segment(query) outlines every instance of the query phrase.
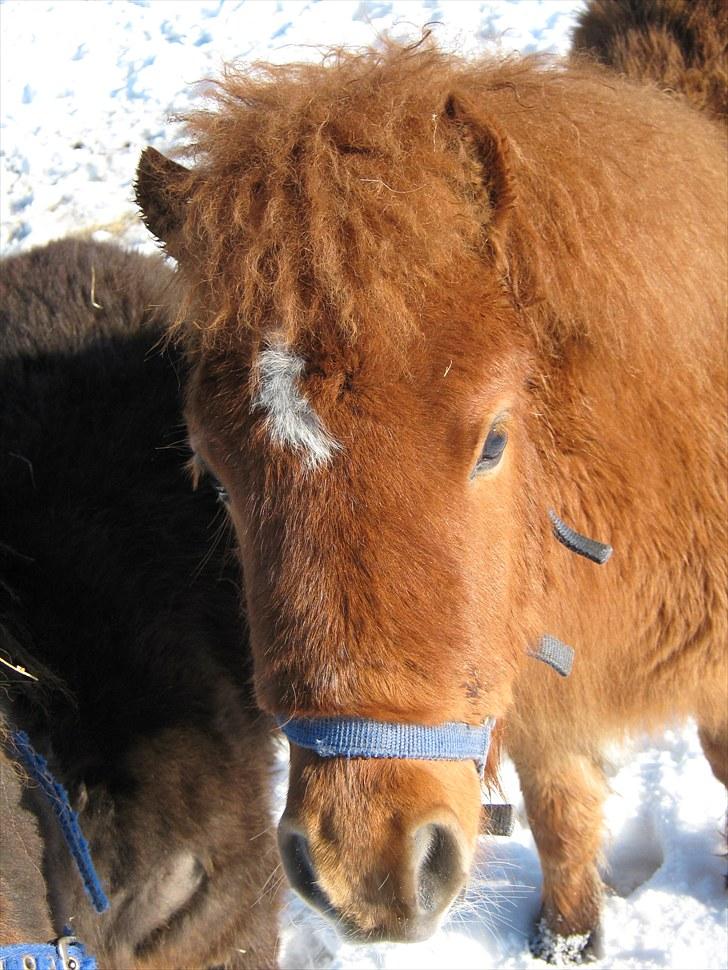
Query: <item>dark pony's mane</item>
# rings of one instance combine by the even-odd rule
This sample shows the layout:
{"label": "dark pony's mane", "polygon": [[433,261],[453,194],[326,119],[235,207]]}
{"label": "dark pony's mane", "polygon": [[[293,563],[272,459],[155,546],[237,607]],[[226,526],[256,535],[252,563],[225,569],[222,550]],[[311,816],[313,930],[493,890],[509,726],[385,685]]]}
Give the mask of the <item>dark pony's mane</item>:
{"label": "dark pony's mane", "polygon": [[[99,243],[64,240],[3,260],[0,287],[0,598],[0,746],[0,790],[3,796],[0,841],[0,945],[45,941],[59,935],[73,913],[73,929],[102,966],[272,966],[275,961],[275,850],[268,812],[268,765],[273,756],[269,724],[253,706],[249,652],[238,603],[238,572],[226,538],[215,493],[207,481],[194,492],[186,474],[180,386],[186,367],[175,347],[161,352],[170,289],[162,262]],[[70,798],[112,908],[101,921],[92,910],[50,807],[7,739],[21,728]],[[190,808],[191,778],[205,797]],[[238,961],[239,947],[250,949],[250,960]],[[209,860],[209,881],[197,859]]]}

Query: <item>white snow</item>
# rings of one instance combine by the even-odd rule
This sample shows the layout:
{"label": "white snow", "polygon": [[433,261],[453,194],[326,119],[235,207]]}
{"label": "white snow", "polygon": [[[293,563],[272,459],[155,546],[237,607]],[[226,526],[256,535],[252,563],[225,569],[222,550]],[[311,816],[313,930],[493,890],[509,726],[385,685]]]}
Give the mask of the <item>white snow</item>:
{"label": "white snow", "polygon": [[[703,757],[694,725],[665,731],[661,739],[643,739],[610,755],[609,784],[611,793],[606,802],[605,879],[615,892],[606,901],[603,917],[605,959],[589,965],[595,968],[671,968],[678,970],[724,968],[728,963],[728,932],[724,880],[726,865],[723,825],[726,808],[725,789],[715,781]],[[421,944],[356,947],[340,943],[333,929],[291,897],[284,917],[282,967],[286,970],[327,967],[399,970],[481,970],[485,968],[546,968],[544,963],[529,956],[527,939],[538,910],[541,879],[536,849],[525,819],[516,773],[509,762],[502,773],[507,795],[517,808],[518,820],[511,839],[482,839],[472,883],[464,904],[433,939]]]}
{"label": "white snow", "polygon": [[[134,209],[131,186],[140,149],[148,143],[164,151],[179,135],[167,115],[188,108],[196,95],[195,81],[216,75],[223,62],[236,57],[279,61],[318,57],[322,45],[368,45],[383,30],[416,37],[425,23],[433,23],[441,42],[455,49],[471,51],[498,44],[506,50],[567,49],[577,0],[371,0],[242,0],[101,2],[9,0],[0,4],[1,138],[0,149],[0,245],[5,255],[72,233],[119,239],[127,246],[155,250]],[[607,900],[604,913],[605,958],[594,967],[647,968],[728,968],[728,954],[723,827],[727,798],[702,757],[695,727],[687,724],[613,755],[605,848],[614,895]],[[511,840],[483,840],[467,901],[433,939],[422,944],[355,947],[341,943],[333,930],[292,896],[283,915],[281,965],[285,968],[425,968],[544,967],[528,954],[527,937],[539,904],[540,872],[533,840],[525,823],[515,772],[506,764],[505,787],[521,813]],[[284,798],[285,781],[280,781],[279,802]]]}

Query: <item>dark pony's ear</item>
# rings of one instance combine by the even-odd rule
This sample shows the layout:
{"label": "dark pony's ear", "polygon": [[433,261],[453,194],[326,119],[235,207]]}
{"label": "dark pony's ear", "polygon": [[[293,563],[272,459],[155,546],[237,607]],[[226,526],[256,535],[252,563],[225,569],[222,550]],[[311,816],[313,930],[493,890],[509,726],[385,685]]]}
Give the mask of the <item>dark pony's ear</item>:
{"label": "dark pony's ear", "polygon": [[169,159],[151,147],[147,147],[141,155],[136,174],[135,193],[146,226],[155,237],[165,244],[169,252],[174,256],[179,248],[176,244],[186,216],[186,206],[194,181],[193,173],[181,165]]}
{"label": "dark pony's ear", "polygon": [[452,93],[445,102],[443,113],[448,122],[453,126],[465,160],[472,172],[474,195],[481,200],[483,207],[484,226],[490,244],[496,256],[500,256],[502,242],[510,213],[516,202],[514,179],[511,168],[509,147],[506,136],[468,99]]}

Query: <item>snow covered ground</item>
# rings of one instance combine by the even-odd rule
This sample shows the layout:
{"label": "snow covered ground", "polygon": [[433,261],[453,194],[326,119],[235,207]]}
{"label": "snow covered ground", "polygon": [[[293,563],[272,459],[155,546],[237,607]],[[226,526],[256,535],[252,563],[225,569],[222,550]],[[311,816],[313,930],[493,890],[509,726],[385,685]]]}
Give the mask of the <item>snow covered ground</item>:
{"label": "snow covered ground", "polygon": [[[193,2],[8,0],[0,4],[1,137],[0,148],[0,246],[4,255],[71,233],[118,239],[133,248],[154,249],[133,207],[131,186],[139,150],[148,143],[164,151],[179,135],[167,115],[188,108],[196,94],[194,81],[216,75],[224,60],[262,58],[276,61],[317,57],[321,47],[330,44],[368,45],[385,29],[415,37],[424,24],[434,22],[442,43],[463,51],[498,46],[506,50],[567,49],[577,0],[370,0],[258,0]],[[614,756],[607,809],[609,880],[615,891],[604,907],[606,958],[595,967],[728,968],[728,937],[722,832],[726,796],[703,760],[694,726],[666,731],[659,740],[642,740]],[[356,948],[340,943],[333,930],[292,897],[283,916],[283,968],[425,968],[544,967],[528,955],[526,938],[539,902],[540,873],[533,841],[522,816],[511,840],[484,840],[467,902],[431,941],[417,945]],[[509,767],[504,774],[510,799],[520,806],[517,779]]]}
{"label": "snow covered ground", "polygon": [[[667,730],[661,739],[636,743],[630,750],[614,751],[609,780],[611,793],[606,804],[608,832],[604,847],[608,867],[604,877],[615,893],[607,899],[604,912],[605,959],[590,965],[596,968],[674,968],[678,970],[724,968],[728,963],[724,844],[722,826],[726,805],[724,789],[715,781],[701,753],[695,729]],[[516,773],[509,763],[504,772],[507,796],[518,808],[518,823],[511,839],[482,839],[473,882],[463,905],[433,939],[421,944],[357,947],[341,944],[324,920],[309,913],[299,900],[292,898],[284,918],[282,966],[285,970],[322,967],[403,970],[478,970],[485,968],[546,968],[546,964],[530,956],[526,941],[538,908],[541,879],[535,844],[525,821]]]}

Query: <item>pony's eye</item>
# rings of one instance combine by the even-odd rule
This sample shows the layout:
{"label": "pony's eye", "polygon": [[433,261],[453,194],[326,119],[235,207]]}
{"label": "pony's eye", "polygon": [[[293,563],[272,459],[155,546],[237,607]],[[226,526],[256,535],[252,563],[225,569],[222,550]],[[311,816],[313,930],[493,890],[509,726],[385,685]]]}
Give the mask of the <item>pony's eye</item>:
{"label": "pony's eye", "polygon": [[225,505],[229,504],[229,496],[225,487],[208,471],[208,475],[210,479],[214,491],[219,502]]}
{"label": "pony's eye", "polygon": [[217,500],[223,504],[227,505],[229,501],[229,496],[226,489],[211,471],[208,466],[198,454],[194,453],[192,460],[193,487],[197,488],[200,480],[204,478],[208,479],[216,496]]}
{"label": "pony's eye", "polygon": [[490,430],[484,444],[479,458],[475,468],[475,475],[479,472],[488,470],[497,466],[501,459],[506,447],[508,439],[508,434],[504,427],[498,424],[494,424]]}

